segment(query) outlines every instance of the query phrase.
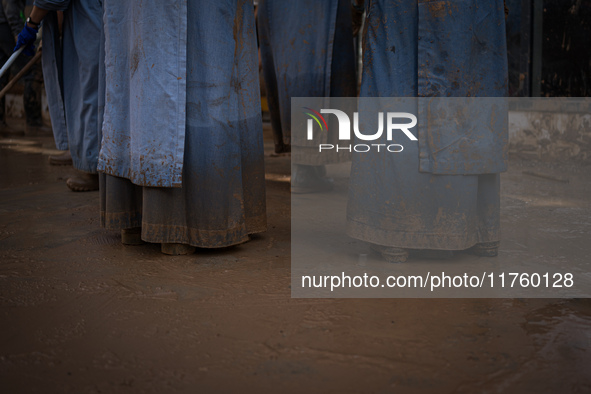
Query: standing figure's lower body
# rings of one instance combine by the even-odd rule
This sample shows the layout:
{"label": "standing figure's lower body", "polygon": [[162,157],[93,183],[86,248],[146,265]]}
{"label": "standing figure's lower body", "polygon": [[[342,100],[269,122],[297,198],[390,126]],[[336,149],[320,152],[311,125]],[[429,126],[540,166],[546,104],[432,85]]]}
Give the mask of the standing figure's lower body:
{"label": "standing figure's lower body", "polygon": [[[348,233],[351,237],[369,242],[385,259],[395,262],[405,261],[411,250],[429,251],[428,256],[447,257],[452,251],[470,249],[480,256],[496,256],[500,238],[500,173],[506,169],[507,128],[478,126],[459,130],[430,128],[429,119],[416,112],[420,122],[413,132],[419,138],[415,141],[406,141],[403,152],[392,154],[354,154],[350,183],[347,219]],[[453,4],[440,1],[435,8],[432,2],[412,0],[377,0],[366,3],[363,76],[360,97],[384,97],[433,98],[441,101],[455,97],[504,97],[507,91],[507,57],[503,0],[459,0]],[[492,107],[483,102],[482,109],[494,119]],[[423,166],[425,162],[436,163],[446,168],[434,170],[436,166]],[[479,144],[486,148],[487,154],[477,154]]]}
{"label": "standing figure's lower body", "polygon": [[[25,120],[25,132],[29,135],[35,135],[48,133],[51,131],[43,127],[41,107],[41,88],[43,82],[41,68],[41,64],[38,62],[24,75],[22,80],[24,85],[23,96],[23,101]],[[0,64],[4,64],[12,55],[15,44],[14,37],[8,23],[0,24]],[[21,53],[11,68],[15,76],[32,58]],[[5,114],[5,96],[0,99],[0,126],[6,129]],[[12,73],[6,72],[0,79],[0,90],[6,86]]]}
{"label": "standing figure's lower body", "polygon": [[[260,2],[258,14],[261,57],[275,146],[275,153],[279,154],[298,149],[293,143],[291,136],[291,97],[355,97],[357,89],[351,13],[349,0],[341,0],[284,2],[277,0],[265,0]],[[344,156],[323,155],[314,158],[303,154],[298,150],[292,156],[292,192],[301,193],[331,190],[332,181],[326,177],[324,164],[341,162]]]}
{"label": "standing figure's lower body", "polygon": [[[140,186],[121,176],[100,174],[101,224],[108,229],[122,230],[122,242],[132,244],[141,242],[160,243],[162,252],[168,254],[189,254],[196,248],[220,248],[240,244],[249,240],[249,234],[266,231],[266,208],[262,127],[258,89],[257,60],[253,11],[251,2],[241,1],[232,8],[221,4],[215,7],[190,0],[187,4],[186,87],[185,126],[183,130],[173,128],[173,132],[184,136],[184,151],[182,163],[182,185],[175,187]],[[210,34],[235,49],[235,53],[224,52],[225,59],[208,52],[220,49],[216,40],[197,43],[203,34]],[[131,130],[129,138],[148,141],[163,130],[155,129]],[[118,120],[110,111],[117,111],[106,100],[104,130],[119,129],[109,124]],[[127,47],[115,40],[108,42],[109,50],[127,52]],[[235,33],[228,24],[228,12],[234,12]],[[167,78],[169,74],[165,72],[161,74],[145,74],[147,78]],[[117,153],[108,154],[104,147],[105,161],[117,159]],[[138,102],[146,110],[153,108],[144,99]],[[109,94],[116,95],[118,91],[111,85]],[[107,83],[113,78],[108,72],[115,72],[107,69]],[[129,78],[123,74],[118,74],[117,78]],[[169,59],[178,63],[184,59]],[[119,152],[113,146],[110,152]],[[107,29],[106,34],[115,34]]]}
{"label": "standing figure's lower body", "polygon": [[347,231],[350,236],[373,244],[375,249],[388,260],[396,262],[405,261],[410,250],[431,250],[430,255],[444,257],[449,256],[452,251],[465,250],[471,248],[479,255],[496,255],[500,238],[500,174],[466,175],[440,175],[417,172],[419,156],[416,145],[408,144],[402,153],[387,155],[354,155],[351,175],[347,219]]}

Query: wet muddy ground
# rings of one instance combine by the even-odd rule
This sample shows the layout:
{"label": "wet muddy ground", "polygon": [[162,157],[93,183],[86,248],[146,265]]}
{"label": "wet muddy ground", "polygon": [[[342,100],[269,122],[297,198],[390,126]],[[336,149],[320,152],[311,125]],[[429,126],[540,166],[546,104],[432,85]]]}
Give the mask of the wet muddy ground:
{"label": "wet muddy ground", "polygon": [[[290,226],[289,157],[267,157],[267,189],[269,230],[246,244],[219,251],[198,250],[195,255],[172,257],[161,254],[157,245],[122,246],[119,235],[99,227],[98,193],[70,193],[64,183],[72,168],[48,166],[47,155],[53,147],[51,137],[19,138],[42,143],[36,150],[0,147],[0,392],[81,393],[248,392],[317,393],[574,393],[591,392],[591,303],[589,299],[296,299],[290,298]],[[507,227],[507,248],[518,248],[516,237],[534,223],[545,223],[554,233],[556,251],[563,245],[562,256],[581,253],[574,244],[569,250],[568,239],[590,233],[591,219],[588,215],[590,174],[588,168],[513,161],[503,180],[503,226]],[[524,169],[570,178],[569,184],[524,174]],[[579,221],[572,223],[572,213],[563,217],[560,210],[577,209]],[[523,195],[523,181],[532,194]],[[574,189],[560,190],[565,185]]]}

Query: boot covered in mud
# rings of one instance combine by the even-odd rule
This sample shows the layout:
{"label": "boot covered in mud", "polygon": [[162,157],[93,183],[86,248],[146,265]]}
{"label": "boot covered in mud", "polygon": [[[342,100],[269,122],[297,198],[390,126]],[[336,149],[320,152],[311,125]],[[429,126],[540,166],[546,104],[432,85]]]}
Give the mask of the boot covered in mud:
{"label": "boot covered in mud", "polygon": [[78,171],[77,174],[67,179],[66,183],[69,189],[73,191],[79,192],[94,191],[99,190],[99,185],[98,174],[94,174]]}

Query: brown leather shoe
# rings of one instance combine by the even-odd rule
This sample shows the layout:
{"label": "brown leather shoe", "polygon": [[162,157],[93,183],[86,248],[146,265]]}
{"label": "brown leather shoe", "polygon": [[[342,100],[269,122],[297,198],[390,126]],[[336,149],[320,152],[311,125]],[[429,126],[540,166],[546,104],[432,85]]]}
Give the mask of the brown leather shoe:
{"label": "brown leather shoe", "polygon": [[79,174],[74,176],[67,179],[66,183],[69,188],[73,191],[79,192],[94,191],[99,190],[99,185],[98,174],[94,174],[79,172]]}
{"label": "brown leather shoe", "polygon": [[49,164],[58,166],[65,165],[72,165],[72,159],[71,155],[69,151],[66,151],[66,152],[62,154],[52,155],[49,156]]}

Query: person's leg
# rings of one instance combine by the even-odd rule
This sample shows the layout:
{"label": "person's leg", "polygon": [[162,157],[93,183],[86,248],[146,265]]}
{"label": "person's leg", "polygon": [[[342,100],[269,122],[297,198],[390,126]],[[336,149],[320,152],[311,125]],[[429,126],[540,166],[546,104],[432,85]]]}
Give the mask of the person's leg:
{"label": "person's leg", "polygon": [[26,130],[27,134],[48,134],[51,130],[43,125],[41,103],[41,91],[43,82],[41,65],[38,61],[23,78],[24,85],[23,100],[26,122]]}
{"label": "person's leg", "polygon": [[[21,79],[24,85],[23,96],[23,103],[25,119],[25,134],[30,135],[51,134],[51,129],[43,126],[41,110],[41,91],[43,83],[42,69],[41,62],[37,62],[31,68]],[[16,60],[11,68],[14,76],[21,70],[31,61],[32,57],[21,54]]]}
{"label": "person's leg", "polygon": [[[144,187],[143,192],[142,239],[149,242],[160,243],[162,252],[169,254],[185,254],[191,252],[193,246],[205,248],[220,248],[247,242],[250,234],[266,231],[264,166],[261,113],[258,97],[258,74],[250,72],[257,69],[257,53],[253,32],[254,25],[252,3],[246,0],[238,0],[235,9],[228,10],[222,5],[213,6],[197,2],[188,2],[187,90],[186,121],[182,188]],[[234,33],[241,44],[235,48],[232,40],[219,40],[227,43],[224,48],[195,38],[208,34],[233,34],[226,21],[235,19]],[[216,57],[203,57],[203,53],[210,53],[217,50],[225,55]],[[235,18],[227,18],[227,12],[235,12]],[[234,81],[242,81],[237,86]]]}
{"label": "person's leg", "polygon": [[100,186],[100,214],[101,226],[113,230],[121,230],[122,242],[127,245],[136,245],[142,243],[141,238],[142,204],[142,187],[133,184],[127,179],[104,174],[99,174]]}
{"label": "person's leg", "polygon": [[[353,43],[352,24],[350,8],[350,2],[346,0],[333,0],[337,8],[334,20],[318,20],[317,24],[334,23],[334,37],[326,51],[331,53],[330,72],[330,83],[328,91],[324,91],[324,95],[332,97],[355,97],[357,87],[355,73],[355,55]],[[308,162],[292,164],[291,193],[313,193],[329,191],[334,188],[333,179],[326,177],[326,165],[312,165]],[[337,143],[336,134],[329,133],[329,141],[335,139],[333,143]]]}
{"label": "person's leg", "polygon": [[80,172],[67,180],[66,184],[73,191],[91,191],[98,190],[99,184],[97,173],[97,167],[100,142],[98,136],[98,93],[100,54],[100,37],[102,33],[102,3],[98,0],[73,2],[64,14],[63,35],[63,65],[64,103],[68,136],[68,144],[74,167]]}
{"label": "person's leg", "polygon": [[72,161],[68,144],[67,128],[65,119],[63,93],[63,56],[61,34],[58,24],[59,18],[57,12],[49,12],[45,17],[43,23],[43,30],[42,75],[51,123],[51,127],[54,137],[56,148],[65,152],[49,156],[49,163],[52,165],[72,165]]}
{"label": "person's leg", "polygon": [[270,116],[276,154],[290,152],[291,150],[289,135],[284,135],[281,119],[281,111],[276,70],[276,66],[271,44],[271,23],[268,6],[269,7],[268,1],[261,1],[257,14],[258,20],[258,30],[262,68],[266,89],[266,95]]}
{"label": "person's leg", "polygon": [[478,199],[477,203],[478,209],[478,243],[472,248],[472,252],[477,255],[483,257],[493,257],[497,256],[500,243],[500,174],[486,174],[478,176]]}
{"label": "person's leg", "polygon": [[[417,145],[407,144],[403,154],[354,154],[349,187],[349,197],[347,213],[347,232],[351,237],[379,245],[378,249],[387,260],[396,261],[390,256],[401,255],[400,251],[383,249],[383,247],[419,250],[434,250],[451,251],[468,249],[482,240],[491,239],[482,237],[481,191],[478,175],[435,175],[418,171],[419,154]],[[387,141],[376,141],[381,144]]]}

